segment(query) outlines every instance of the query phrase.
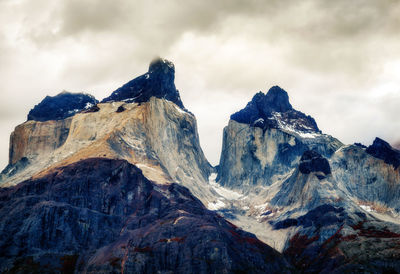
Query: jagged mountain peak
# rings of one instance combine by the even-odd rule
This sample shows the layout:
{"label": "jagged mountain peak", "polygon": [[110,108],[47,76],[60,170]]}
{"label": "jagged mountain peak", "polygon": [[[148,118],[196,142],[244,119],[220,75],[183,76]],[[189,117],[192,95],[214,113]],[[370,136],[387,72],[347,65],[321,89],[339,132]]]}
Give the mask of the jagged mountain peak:
{"label": "jagged mountain peak", "polygon": [[377,158],[384,160],[384,162],[391,165],[396,169],[400,166],[400,151],[396,149],[395,149],[387,142],[377,137],[376,137],[372,145],[369,146],[366,150],[367,153]]}
{"label": "jagged mountain peak", "polygon": [[289,102],[289,97],[287,92],[278,86],[274,86],[269,89],[269,90],[265,96],[264,100],[271,109],[272,110],[279,112],[285,112],[292,109],[292,107],[290,103]]}
{"label": "jagged mountain peak", "polygon": [[173,63],[170,61],[166,59],[160,58],[162,57],[157,57],[152,60],[149,66],[148,72],[151,73],[156,73],[173,74],[174,76],[175,71],[175,67]]}
{"label": "jagged mountain peak", "polygon": [[74,93],[66,91],[62,91],[62,92],[54,96],[47,96],[37,105],[35,105],[33,109],[31,109],[27,117],[27,120],[43,121],[54,120],[62,120],[69,117],[74,115],[82,110],[90,108],[98,103],[94,96],[84,93]]}
{"label": "jagged mountain peak", "polygon": [[151,62],[147,73],[135,78],[116,90],[108,97],[102,100],[102,103],[114,101],[137,102],[139,103],[148,101],[152,96],[171,101],[183,109],[185,109],[181,100],[179,92],[176,88],[174,83],[175,77],[175,67],[172,62],[162,58],[158,57],[151,61]]}
{"label": "jagged mountain peak", "polygon": [[290,103],[288,93],[283,89],[278,86],[274,86],[265,94],[260,91],[254,95],[251,101],[247,104],[245,108],[231,115],[231,119],[241,123],[249,124],[253,126],[265,129],[270,128],[277,128],[299,133],[321,133],[315,121],[312,117],[294,109]]}
{"label": "jagged mountain peak", "polygon": [[258,111],[262,113],[269,114],[273,112],[285,112],[293,109],[289,101],[289,97],[287,92],[283,89],[278,86],[272,86],[265,95],[262,91],[257,92],[253,97],[251,101],[247,104],[246,108],[249,107],[256,107]]}

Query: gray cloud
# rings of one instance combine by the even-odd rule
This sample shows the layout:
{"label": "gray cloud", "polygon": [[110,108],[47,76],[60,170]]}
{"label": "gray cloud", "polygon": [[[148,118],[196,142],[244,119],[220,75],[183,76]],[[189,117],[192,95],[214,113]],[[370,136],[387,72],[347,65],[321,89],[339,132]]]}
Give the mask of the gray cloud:
{"label": "gray cloud", "polygon": [[398,114],[400,77],[400,40],[398,33],[400,26],[400,2],[388,0],[322,1],[314,0],[296,1],[292,0],[248,1],[236,0],[206,1],[184,0],[161,1],[87,0],[35,0],[0,0],[0,127],[2,131],[0,165],[5,166],[7,159],[8,136],[13,126],[24,121],[28,110],[46,95],[53,95],[64,89],[74,91],[88,91],[100,99],[127,81],[146,71],[149,61],[157,55],[171,59],[176,65],[176,83],[186,106],[197,115],[201,141],[206,154],[214,164],[218,162],[223,127],[227,124],[230,114],[245,106],[255,92],[277,84],[287,90],[295,107],[314,116],[322,129],[346,142],[360,141],[368,144],[378,135],[392,142],[400,140],[399,123],[394,117]]}

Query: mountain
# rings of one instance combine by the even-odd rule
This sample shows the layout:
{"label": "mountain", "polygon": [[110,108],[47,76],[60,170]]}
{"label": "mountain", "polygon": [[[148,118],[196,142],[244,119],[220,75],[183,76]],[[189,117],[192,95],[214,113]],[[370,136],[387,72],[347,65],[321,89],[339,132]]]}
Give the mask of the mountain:
{"label": "mountain", "polygon": [[266,94],[259,92],[255,94],[251,101],[247,104],[245,108],[231,115],[231,119],[240,123],[248,124],[265,129],[274,128],[279,128],[294,132],[301,134],[314,133],[321,133],[314,119],[310,116],[308,116],[301,112],[294,109],[289,102],[289,97],[286,91],[277,86],[273,86]]}
{"label": "mountain", "polygon": [[294,109],[285,90],[274,85],[266,94],[259,91],[243,109],[233,114],[223,133],[223,143],[219,166],[211,167],[200,146],[195,116],[184,107],[174,83],[176,67],[168,60],[157,58],[150,63],[148,71],[117,89],[99,103],[92,95],[63,92],[53,97],[47,97],[30,111],[27,121],[16,127],[10,138],[9,164],[0,174],[0,271],[7,273],[304,273],[400,273],[400,151],[378,137],[369,147],[359,144],[345,145],[337,139],[321,132],[314,118]]}
{"label": "mountain", "polygon": [[[147,177],[152,180],[162,182],[176,181],[189,188],[193,194],[207,204],[215,200],[213,192],[208,183],[208,178],[213,169],[206,159],[200,146],[196,120],[193,114],[183,109],[171,101],[152,96],[145,102],[138,102],[112,101],[98,104],[90,109],[74,113],[74,115],[61,120],[36,121],[30,120],[17,127],[11,135],[10,148],[10,160],[9,165],[2,173],[4,186],[11,186],[29,178],[42,170],[67,164],[91,157],[104,157],[114,159],[124,159],[140,167]],[[159,63],[153,61],[150,67],[155,66],[154,71],[158,73],[160,69]],[[160,61],[162,66],[170,68],[170,62]]]}
{"label": "mountain", "polygon": [[[237,227],[206,207],[217,203],[219,195],[209,183],[208,179],[214,169],[207,161],[200,146],[195,116],[184,108],[174,84],[174,65],[165,59],[157,59],[150,64],[149,72],[133,80],[99,103],[93,97],[87,96],[97,105],[75,108],[76,99],[82,96],[62,93],[54,97],[46,97],[33,111],[37,117],[47,117],[42,119],[31,119],[16,127],[10,138],[10,163],[2,173],[0,193],[0,268],[2,272],[69,272],[188,273],[231,273],[236,272],[257,273],[290,271],[291,267],[282,255],[249,233]],[[53,106],[61,106],[63,115],[47,113]]]}
{"label": "mountain", "polygon": [[400,270],[400,223],[398,219],[399,214],[400,174],[398,166],[399,152],[378,137],[371,146],[354,145],[346,146],[336,139],[319,131],[314,119],[292,108],[287,93],[279,87],[272,87],[267,94],[257,93],[244,109],[232,115],[228,125],[224,130],[223,146],[216,184],[220,183],[219,191],[233,191],[241,198],[231,201],[219,209],[220,213],[233,223],[255,234],[262,240],[284,253],[296,269],[307,272],[361,272],[367,270],[373,272]]}
{"label": "mountain", "polygon": [[303,153],[307,150],[315,150],[327,157],[331,156],[337,149],[343,145],[340,141],[328,135],[322,134],[313,118],[302,113],[292,108],[287,92],[276,86],[270,89],[267,94],[257,93],[245,108],[231,116],[228,126],[224,128],[222,153],[220,159],[218,180],[221,185],[245,190],[260,185],[271,185],[276,179],[290,171],[298,162]]}

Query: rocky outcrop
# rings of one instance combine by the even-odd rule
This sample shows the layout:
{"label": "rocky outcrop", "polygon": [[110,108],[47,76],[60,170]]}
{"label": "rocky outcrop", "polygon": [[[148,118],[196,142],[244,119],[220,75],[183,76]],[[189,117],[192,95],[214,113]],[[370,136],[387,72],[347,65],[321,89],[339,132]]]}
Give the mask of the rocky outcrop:
{"label": "rocky outcrop", "polygon": [[98,101],[92,96],[88,94],[80,93],[71,93],[65,91],[53,97],[47,96],[37,105],[29,112],[27,119],[30,120],[41,121],[58,120],[62,120],[72,116],[81,111],[89,108],[97,104]]}
{"label": "rocky outcrop", "polygon": [[[300,161],[296,169],[292,172],[288,178],[283,181],[278,191],[273,197],[270,202],[270,205],[275,206],[284,207],[293,214],[296,211],[302,211],[311,210],[323,204],[333,204],[337,205],[337,201],[345,200],[345,195],[337,189],[336,183],[332,177],[331,170],[328,160],[316,152],[314,151],[305,151],[301,157]],[[282,216],[277,219],[286,218]]]}
{"label": "rocky outcrop", "polygon": [[278,253],[252,235],[239,229],[216,214],[208,210],[185,188],[176,184],[159,185],[146,179],[140,169],[122,160],[92,158],[50,170],[40,177],[26,181],[14,187],[0,189],[0,268],[2,272],[20,272],[27,268],[39,272],[74,272],[153,273],[157,272],[192,273],[232,273],[236,272],[257,273],[285,272],[289,270],[288,265]]}
{"label": "rocky outcrop", "polygon": [[107,98],[103,99],[102,103],[116,101],[137,102],[139,103],[148,101],[153,96],[161,99],[165,99],[175,103],[180,108],[184,109],[179,93],[174,84],[175,74],[175,67],[173,63],[167,60],[160,58],[155,58],[150,64],[148,72],[132,80],[116,90]]}
{"label": "rocky outcrop", "polygon": [[304,174],[309,174],[312,172],[322,173],[324,176],[331,174],[331,171],[330,166],[328,160],[321,156],[318,152],[310,150],[305,152],[304,152],[300,160],[299,167],[299,171]]}
{"label": "rocky outcrop", "polygon": [[384,160],[384,162],[391,165],[396,169],[400,166],[400,151],[395,149],[390,146],[390,144],[383,140],[379,138],[376,138],[371,146],[369,146],[366,150],[367,153],[377,158]]}

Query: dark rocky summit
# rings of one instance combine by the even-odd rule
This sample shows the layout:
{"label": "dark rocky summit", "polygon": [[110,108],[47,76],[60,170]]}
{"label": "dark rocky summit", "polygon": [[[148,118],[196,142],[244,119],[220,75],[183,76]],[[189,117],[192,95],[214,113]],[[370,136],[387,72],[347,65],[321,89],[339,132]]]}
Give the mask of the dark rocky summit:
{"label": "dark rocky summit", "polygon": [[330,174],[331,173],[331,169],[328,160],[322,156],[317,152],[312,150],[309,150],[304,152],[300,160],[299,168],[300,172],[304,174],[308,174],[312,172],[322,172],[326,175]]}
{"label": "dark rocky summit", "polygon": [[231,119],[241,123],[249,124],[258,127],[266,129],[267,128],[285,128],[288,124],[291,130],[294,130],[304,132],[320,132],[320,131],[314,119],[310,116],[308,116],[301,112],[294,109],[289,102],[289,97],[286,91],[277,86],[274,86],[265,94],[259,91],[246,106],[245,108],[231,115]]}
{"label": "dark rocky summit", "polygon": [[47,96],[37,105],[29,112],[27,119],[30,120],[40,121],[57,120],[62,120],[66,118],[74,115],[82,110],[89,108],[98,103],[98,102],[92,95],[81,93],[71,93],[65,91],[55,96]]}
{"label": "dark rocky summit", "polygon": [[373,144],[369,146],[366,150],[367,153],[377,158],[384,160],[384,162],[391,165],[396,169],[400,166],[400,151],[391,147],[390,144],[383,140],[379,138],[376,138],[373,143]]}
{"label": "dark rocky summit", "polygon": [[0,189],[0,271],[18,273],[28,269],[43,273],[54,272],[72,273],[76,272],[139,273],[260,273],[287,272],[289,268],[286,262],[278,253],[251,234],[241,230],[215,213],[208,210],[186,188],[176,184],[158,185],[146,179],[138,168],[123,160],[91,158],[49,171],[37,178],[23,182],[14,187]]}
{"label": "dark rocky summit", "polygon": [[116,90],[108,97],[101,102],[119,101],[134,102],[146,102],[153,96],[171,101],[180,107],[184,109],[179,93],[174,84],[175,74],[175,68],[173,63],[167,60],[161,58],[157,58],[150,63],[148,72],[132,80]]}

